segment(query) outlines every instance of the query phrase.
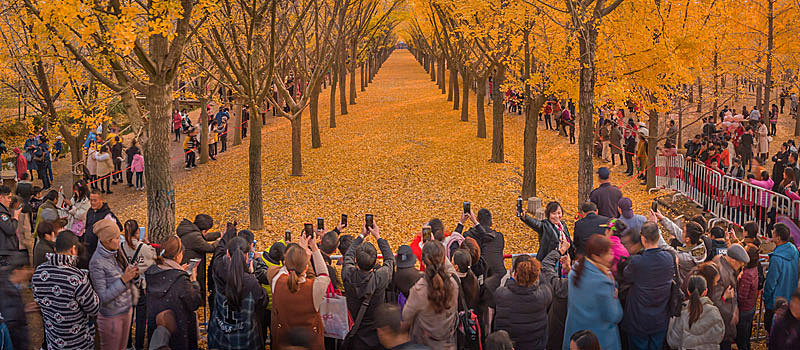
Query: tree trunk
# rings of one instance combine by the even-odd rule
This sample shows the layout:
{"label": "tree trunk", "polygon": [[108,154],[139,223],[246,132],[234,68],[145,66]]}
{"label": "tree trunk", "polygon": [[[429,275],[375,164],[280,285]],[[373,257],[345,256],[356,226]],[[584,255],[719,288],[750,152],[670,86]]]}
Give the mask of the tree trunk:
{"label": "tree trunk", "polygon": [[503,101],[503,97],[499,90],[500,86],[504,83],[505,75],[505,65],[500,64],[496,66],[496,72],[493,85],[495,90],[494,96],[493,113],[493,127],[492,150],[490,161],[494,163],[504,163],[503,119],[503,114],[504,110]]}
{"label": "tree trunk", "polygon": [[477,138],[486,138],[485,104],[484,100],[486,93],[486,74],[477,77],[478,80],[476,92],[476,107],[477,129]]}
{"label": "tree trunk", "polygon": [[147,219],[150,242],[159,243],[174,235],[175,221],[175,194],[171,176],[170,157],[170,142],[169,138],[172,116],[172,91],[171,84],[154,84],[149,87],[146,99],[146,107],[149,113],[147,128],[147,140],[144,144],[145,176],[147,180],[146,192],[147,196]]}
{"label": "tree trunk", "polygon": [[763,107],[761,108],[762,118],[766,118],[768,123],[770,106],[771,100],[770,102],[772,83],[772,64],[774,45],[774,4],[775,0],[767,0],[768,4],[768,35],[765,76],[765,81],[763,101]]}
{"label": "tree trunk", "polygon": [[763,85],[762,82],[759,78],[756,84],[756,97],[755,101],[756,101],[755,105],[756,109],[760,110],[761,112],[762,108]]}
{"label": "tree trunk", "polygon": [[297,115],[295,118],[291,119],[291,130],[292,136],[291,140],[292,144],[292,169],[291,176],[302,176],[302,169],[301,146],[301,115]]}
{"label": "tree trunk", "polygon": [[579,101],[578,119],[579,131],[578,143],[579,147],[578,182],[578,198],[577,203],[583,203],[589,199],[589,195],[593,187],[593,143],[594,131],[593,127],[594,93],[596,80],[595,63],[595,57],[597,29],[590,28],[579,35],[580,54],[579,59],[580,64]]}
{"label": "tree trunk", "polygon": [[432,81],[436,82],[438,76],[436,72],[436,60],[433,59],[432,54],[429,59],[430,63],[430,69],[431,81]]}
{"label": "tree trunk", "polygon": [[676,148],[679,148],[683,146],[683,141],[682,137],[683,131],[683,117],[682,102],[682,98],[678,98],[678,124],[677,143]]}
{"label": "tree trunk", "polygon": [[451,67],[452,91],[453,89],[453,107],[454,111],[459,109],[460,100],[459,91],[458,74],[459,76],[458,71],[455,67]]}
{"label": "tree trunk", "polygon": [[361,84],[360,91],[364,92],[366,88],[366,82],[367,64],[370,60],[365,60],[362,64],[360,68],[360,78]]}
{"label": "tree trunk", "polygon": [[462,90],[461,117],[461,121],[469,121],[468,115],[469,93],[470,84],[470,80],[469,73],[466,68],[461,69],[462,77]]}
{"label": "tree trunk", "polygon": [[524,104],[528,107],[525,112],[524,140],[523,163],[523,180],[521,193],[523,198],[528,198],[536,196],[536,178],[537,156],[538,141],[537,137],[538,131],[538,112],[544,103],[545,99],[543,94],[537,95],[535,99],[531,99],[528,93],[526,96],[527,102]]}
{"label": "tree trunk", "polygon": [[257,121],[249,124],[250,129],[249,154],[248,160],[249,168],[249,228],[252,230],[260,230],[264,228],[263,207],[262,182],[262,173],[261,160],[262,142],[261,133],[262,123],[257,122],[260,118],[257,114],[258,109],[254,100],[249,100],[250,121]]}
{"label": "tree trunk", "polygon": [[448,87],[448,96],[447,101],[453,101],[453,96],[454,84],[455,82],[453,78],[454,74],[452,62],[448,62],[449,70],[448,72],[449,76],[447,81]]}
{"label": "tree trunk", "polygon": [[709,120],[716,122],[718,112],[719,82],[719,76],[718,72],[719,68],[718,59],[718,51],[715,47],[713,58],[713,67],[714,89],[713,93],[712,114]]}
{"label": "tree trunk", "polygon": [[330,92],[329,115],[329,128],[336,128],[336,98],[335,100],[336,93],[336,89],[338,80],[338,76],[337,69],[331,67],[331,77]]}
{"label": "tree trunk", "polygon": [[209,130],[207,108],[207,98],[203,96],[199,98],[201,112],[200,115],[200,124],[201,128],[200,135],[200,152],[199,163],[202,164],[207,163],[209,159],[208,138],[209,134]]}
{"label": "tree trunk", "polygon": [[318,109],[318,104],[320,92],[320,88],[318,84],[312,88],[310,97],[309,108],[310,114],[311,132],[312,148],[317,148],[321,147],[321,142],[319,126]]}
{"label": "tree trunk", "polygon": [[348,114],[347,101],[346,87],[347,79],[347,70],[346,63],[344,57],[344,48],[341,53],[341,59],[339,68],[339,82],[340,104],[340,110],[342,116]]}
{"label": "tree trunk", "polygon": [[[654,108],[649,113],[648,127],[649,131],[647,150],[648,160],[646,175],[646,188],[649,189],[655,188],[656,182],[656,170],[655,166],[657,142],[658,142],[658,125],[659,113]],[[652,102],[655,102],[655,98],[651,98]]]}
{"label": "tree trunk", "polygon": [[[243,112],[241,101],[235,100],[234,105],[233,111],[234,111],[232,118],[233,123],[232,127],[233,131],[233,146],[241,145],[242,141],[242,119],[243,121],[242,110]],[[231,126],[229,123],[229,131]]]}
{"label": "tree trunk", "polygon": [[351,43],[350,56],[351,63],[350,74],[350,104],[352,105],[356,103],[356,77],[357,59],[356,55],[357,47],[357,42],[354,38]]}
{"label": "tree trunk", "polygon": [[439,58],[439,72],[438,70],[439,75],[438,80],[442,95],[447,93],[446,89],[445,72],[446,68],[445,67],[445,59],[443,55]]}
{"label": "tree trunk", "polygon": [[702,112],[702,108],[703,98],[702,96],[703,92],[703,86],[702,82],[701,82],[698,77],[698,82],[697,101],[697,105],[696,112]]}

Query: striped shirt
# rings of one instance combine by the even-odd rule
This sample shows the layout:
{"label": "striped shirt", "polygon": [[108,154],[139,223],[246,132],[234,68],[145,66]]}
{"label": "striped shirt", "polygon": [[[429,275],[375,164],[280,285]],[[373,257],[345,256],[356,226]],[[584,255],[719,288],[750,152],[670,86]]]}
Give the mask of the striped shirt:
{"label": "striped shirt", "polygon": [[94,349],[95,328],[92,319],[98,312],[100,305],[99,299],[88,279],[87,274],[76,267],[78,257],[67,255],[48,253],[46,262],[37,267],[32,277],[33,295],[41,310],[48,347],[52,349]]}

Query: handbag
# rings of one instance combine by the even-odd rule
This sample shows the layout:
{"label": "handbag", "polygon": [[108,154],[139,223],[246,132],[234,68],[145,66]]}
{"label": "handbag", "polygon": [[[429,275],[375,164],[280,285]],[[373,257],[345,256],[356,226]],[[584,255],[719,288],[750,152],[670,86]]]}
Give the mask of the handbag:
{"label": "handbag", "polygon": [[[458,338],[464,349],[482,349],[481,338],[481,329],[476,312],[468,307],[464,298],[464,295],[461,283],[457,283],[459,290],[459,301],[463,310],[458,312],[458,324],[456,329]],[[452,276],[457,282],[461,280],[455,273]]]}
{"label": "handbag", "polygon": [[342,349],[353,349],[353,338],[355,334],[359,328],[367,309],[369,306],[372,296],[374,293],[376,288],[375,287],[374,281],[371,277],[375,275],[370,275],[370,281],[368,281],[369,286],[358,312],[358,313],[352,327],[347,333],[344,338],[342,345]]}
{"label": "handbag", "polygon": [[682,292],[681,287],[680,277],[677,268],[677,263],[674,264],[674,273],[672,281],[668,307],[669,317],[679,317],[681,313],[683,305],[684,295],[683,290]]}
{"label": "handbag", "polygon": [[329,284],[324,298],[319,310],[324,328],[324,336],[337,339],[345,339],[349,331],[349,325],[347,305],[345,297],[335,291],[332,284]]}

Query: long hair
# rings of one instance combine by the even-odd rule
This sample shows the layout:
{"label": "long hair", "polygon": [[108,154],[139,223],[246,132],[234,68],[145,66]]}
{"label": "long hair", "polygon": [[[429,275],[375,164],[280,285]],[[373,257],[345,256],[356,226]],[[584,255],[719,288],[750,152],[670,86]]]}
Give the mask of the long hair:
{"label": "long hair", "polygon": [[[164,241],[161,245],[158,255],[155,260],[156,264],[164,264],[165,259],[175,260],[178,255],[182,253],[185,249],[180,238],[177,236],[171,236]],[[127,230],[127,221],[126,223],[126,232]],[[175,261],[180,264],[180,261]],[[126,240],[127,238],[127,232],[126,234]]]}
{"label": "long hair", "polygon": [[138,235],[138,230],[139,226],[136,220],[130,219],[125,222],[123,226],[124,232],[125,241],[128,246],[132,249],[136,249],[136,246],[134,245],[133,238]]}
{"label": "long hair", "polygon": [[792,182],[796,180],[794,177],[794,172],[792,168],[785,168],[784,170],[782,183],[781,181],[780,186],[782,187],[786,187]]}
{"label": "long hair", "polygon": [[73,186],[74,191],[73,198],[73,203],[75,203],[88,199],[90,194],[90,190],[85,181],[81,179],[75,182]]}
{"label": "long hair", "polygon": [[600,235],[592,235],[586,243],[585,251],[585,255],[579,258],[579,259],[573,270],[574,270],[575,274],[573,282],[574,286],[578,287],[584,271],[587,257],[601,256],[607,253],[611,247],[611,242],[607,237]]}
{"label": "long hair", "polygon": [[243,282],[244,278],[247,273],[247,266],[246,255],[250,250],[250,244],[241,237],[235,237],[225,246],[230,257],[230,264],[227,273],[227,280],[225,286],[224,295],[234,310],[239,310],[243,297]]}
{"label": "long hair", "polygon": [[444,248],[438,241],[429,241],[424,244],[422,251],[422,259],[426,268],[424,275],[428,291],[428,300],[435,313],[440,313],[449,308],[448,301],[454,292],[451,286],[448,282],[450,277],[446,273],[444,265],[445,253]]}
{"label": "long hair", "polygon": [[512,340],[508,332],[503,330],[499,330],[492,333],[486,338],[486,350],[512,350],[514,349]]}
{"label": "long hair", "polygon": [[701,276],[696,275],[689,278],[688,287],[688,291],[690,296],[688,308],[689,310],[689,317],[688,322],[689,328],[699,319],[703,311],[703,306],[701,300],[702,295],[707,289],[706,279]]}
{"label": "long hair", "polygon": [[288,271],[288,288],[291,293],[296,293],[299,288],[299,280],[303,275],[309,263],[309,259],[305,249],[296,244],[290,244],[286,249],[284,265]]}
{"label": "long hair", "polygon": [[575,342],[579,349],[584,350],[601,350],[599,340],[595,334],[590,330],[580,330],[572,335],[570,338],[570,342]]}
{"label": "long hair", "polygon": [[460,248],[455,251],[452,258],[454,266],[459,273],[466,273],[465,277],[461,278],[461,283],[465,298],[472,306],[478,301],[479,293],[479,284],[477,278],[471,269],[471,262],[472,258],[468,250],[463,248]]}

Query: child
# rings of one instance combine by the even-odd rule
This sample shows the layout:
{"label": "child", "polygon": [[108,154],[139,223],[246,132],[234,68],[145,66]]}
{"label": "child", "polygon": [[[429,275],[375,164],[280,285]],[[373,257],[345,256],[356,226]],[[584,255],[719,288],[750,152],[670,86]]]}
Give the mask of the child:
{"label": "child", "polygon": [[197,147],[197,142],[196,138],[197,132],[195,128],[190,128],[188,132],[184,142],[183,147],[185,154],[185,170],[189,170],[192,168],[196,167],[195,161],[196,157],[195,150]]}
{"label": "child", "polygon": [[218,134],[216,131],[216,123],[213,121],[209,127],[208,138],[208,148],[209,156],[212,160],[216,160],[216,156],[217,152],[216,153],[218,138]]}
{"label": "child", "polygon": [[139,153],[135,153],[133,157],[131,166],[131,170],[135,175],[135,186],[136,190],[140,190],[140,191],[144,189],[143,184],[144,161],[143,156]]}

